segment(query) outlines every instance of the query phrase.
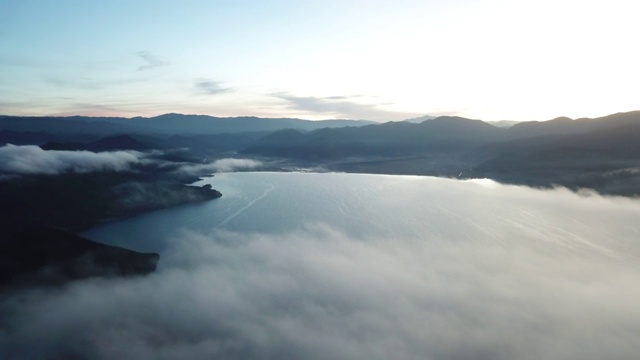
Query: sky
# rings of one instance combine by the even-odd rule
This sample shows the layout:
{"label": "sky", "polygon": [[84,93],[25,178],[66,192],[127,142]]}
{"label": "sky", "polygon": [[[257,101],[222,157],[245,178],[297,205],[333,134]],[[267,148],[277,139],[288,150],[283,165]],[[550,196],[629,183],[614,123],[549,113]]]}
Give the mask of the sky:
{"label": "sky", "polygon": [[385,1],[329,0],[199,1],[135,0],[88,1],[78,0],[0,0],[0,115],[28,115],[153,116],[171,112],[225,116],[295,117],[314,120],[339,118],[390,121],[428,115],[455,115],[484,120],[548,120],[559,116],[594,117],[640,109],[636,86],[640,81],[640,51],[637,47],[639,2],[634,0],[557,0],[551,1],[461,0]]}

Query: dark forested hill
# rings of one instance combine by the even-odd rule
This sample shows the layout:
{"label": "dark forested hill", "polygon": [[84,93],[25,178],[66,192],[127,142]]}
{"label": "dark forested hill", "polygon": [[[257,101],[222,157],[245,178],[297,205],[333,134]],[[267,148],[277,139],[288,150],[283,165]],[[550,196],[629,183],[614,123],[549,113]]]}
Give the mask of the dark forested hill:
{"label": "dark forested hill", "polygon": [[479,164],[463,175],[466,177],[485,177],[505,182],[537,186],[562,185],[573,189],[590,188],[603,193],[618,195],[640,195],[640,124],[600,128],[586,133],[540,137],[491,145],[481,150],[491,152],[496,156]]}
{"label": "dark forested hill", "polygon": [[566,117],[562,117],[547,121],[536,121],[522,122],[514,125],[508,129],[507,134],[510,139],[527,138],[552,135],[565,135],[585,133],[604,128],[610,128],[628,125],[640,124],[640,111],[632,111],[634,112],[618,113],[598,118],[583,118],[575,120]]}

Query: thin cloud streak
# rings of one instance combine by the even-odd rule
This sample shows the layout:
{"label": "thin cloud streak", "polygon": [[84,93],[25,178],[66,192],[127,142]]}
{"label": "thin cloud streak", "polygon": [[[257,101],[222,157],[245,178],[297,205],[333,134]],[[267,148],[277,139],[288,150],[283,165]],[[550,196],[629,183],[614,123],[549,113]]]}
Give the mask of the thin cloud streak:
{"label": "thin cloud streak", "polygon": [[354,97],[340,96],[318,97],[306,97],[296,96],[286,93],[276,93],[271,95],[276,98],[286,101],[288,109],[302,110],[306,112],[319,113],[333,116],[338,118],[364,120],[385,121],[402,120],[422,115],[422,114],[390,111],[378,108],[379,105],[389,105],[387,104],[368,104],[352,101]]}
{"label": "thin cloud streak", "polygon": [[198,93],[208,95],[216,95],[233,91],[235,89],[227,87],[223,87],[220,82],[209,80],[200,80],[195,83],[196,90],[197,88]]}
{"label": "thin cloud streak", "polygon": [[160,59],[154,55],[146,51],[140,51],[135,54],[142,59],[146,64],[139,66],[137,70],[140,71],[149,70],[154,68],[161,67],[169,65],[169,63],[164,61]]}
{"label": "thin cloud streak", "polygon": [[228,158],[224,158],[205,164],[185,165],[176,170],[181,173],[192,175],[200,175],[204,173],[210,174],[220,172],[232,172],[240,170],[247,170],[259,168],[262,164],[262,162],[256,160],[248,159]]}

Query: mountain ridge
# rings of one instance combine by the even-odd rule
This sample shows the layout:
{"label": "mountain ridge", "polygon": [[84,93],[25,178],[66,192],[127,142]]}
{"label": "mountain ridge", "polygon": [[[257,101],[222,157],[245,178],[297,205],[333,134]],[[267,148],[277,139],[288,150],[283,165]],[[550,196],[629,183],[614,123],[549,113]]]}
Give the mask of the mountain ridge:
{"label": "mountain ridge", "polygon": [[12,116],[4,115],[0,116],[0,128],[6,130],[28,132],[43,131],[61,133],[76,133],[97,134],[102,136],[109,135],[150,133],[155,134],[206,134],[237,133],[251,131],[274,131],[286,128],[293,128],[306,131],[327,127],[362,126],[375,123],[364,120],[353,120],[333,119],[313,121],[295,118],[265,118],[250,116],[226,117],[218,117],[207,115],[191,115],[172,113],[152,117],[134,117],[130,118],[116,117],[96,117],[74,116],[65,117],[45,116],[40,117],[32,116]]}

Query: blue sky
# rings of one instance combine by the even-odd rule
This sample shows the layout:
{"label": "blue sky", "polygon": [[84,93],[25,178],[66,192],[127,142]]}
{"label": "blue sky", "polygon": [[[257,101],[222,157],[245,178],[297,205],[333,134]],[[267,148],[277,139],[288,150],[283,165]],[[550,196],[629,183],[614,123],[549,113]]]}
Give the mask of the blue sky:
{"label": "blue sky", "polygon": [[631,0],[593,1],[562,0],[550,1],[455,0],[393,1],[161,1],[0,0],[0,113],[12,115],[76,115],[152,116],[168,112],[230,116],[246,115],[316,119],[343,118],[389,121],[424,115],[452,114],[487,120],[546,120],[557,116],[590,117],[640,109],[636,85],[640,80],[640,52],[637,48],[639,3]]}

